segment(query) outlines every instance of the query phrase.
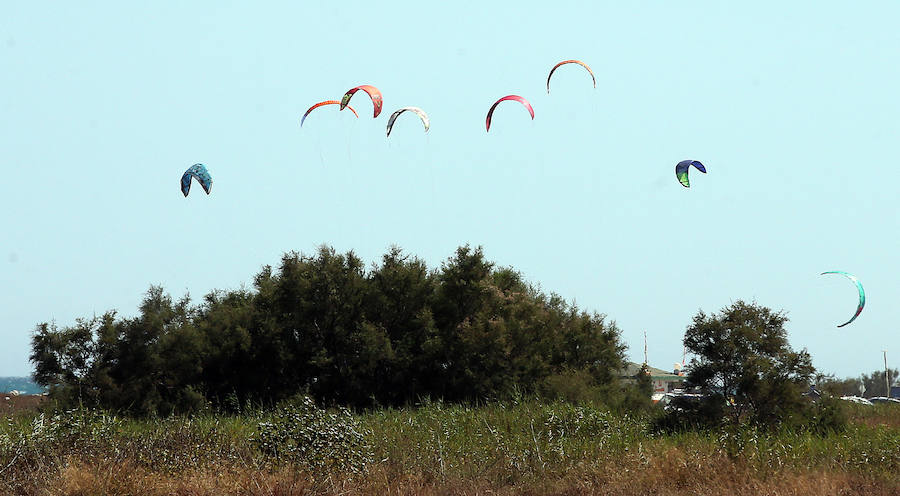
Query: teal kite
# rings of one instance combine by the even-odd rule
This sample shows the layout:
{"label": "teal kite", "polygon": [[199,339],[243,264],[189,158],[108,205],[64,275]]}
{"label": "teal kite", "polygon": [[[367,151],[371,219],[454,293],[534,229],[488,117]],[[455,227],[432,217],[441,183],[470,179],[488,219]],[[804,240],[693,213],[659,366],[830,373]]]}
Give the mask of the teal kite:
{"label": "teal kite", "polygon": [[181,190],[184,196],[187,197],[190,190],[192,178],[194,178],[199,182],[206,193],[210,194],[212,184],[212,180],[211,176],[206,168],[203,164],[198,163],[191,166],[185,171],[181,179]]}
{"label": "teal kite", "polygon": [[851,280],[857,286],[859,297],[858,307],[853,317],[845,323],[837,326],[838,327],[843,327],[853,322],[861,313],[865,305],[866,298],[863,287],[859,280],[853,275],[843,271],[827,271],[819,275],[832,274],[839,274],[844,276]]}

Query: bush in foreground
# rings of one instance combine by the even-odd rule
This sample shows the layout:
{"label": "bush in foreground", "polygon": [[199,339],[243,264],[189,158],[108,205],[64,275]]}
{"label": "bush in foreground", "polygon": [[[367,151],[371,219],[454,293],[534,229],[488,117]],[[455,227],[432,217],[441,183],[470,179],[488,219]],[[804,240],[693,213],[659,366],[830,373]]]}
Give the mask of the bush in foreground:
{"label": "bush in foreground", "polygon": [[257,431],[251,441],[274,465],[291,465],[312,472],[340,472],[356,474],[363,473],[373,457],[372,448],[367,439],[371,435],[345,407],[333,412],[328,412],[317,407],[309,397],[302,397],[278,407],[269,418],[257,424]]}

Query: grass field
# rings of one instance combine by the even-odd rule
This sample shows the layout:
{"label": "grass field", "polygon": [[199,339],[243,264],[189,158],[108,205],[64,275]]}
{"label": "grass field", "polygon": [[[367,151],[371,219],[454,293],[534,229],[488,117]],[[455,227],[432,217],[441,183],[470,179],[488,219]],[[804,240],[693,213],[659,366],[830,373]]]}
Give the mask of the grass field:
{"label": "grass field", "polygon": [[378,410],[356,414],[343,410],[324,411],[303,400],[282,411],[251,411],[239,416],[207,415],[149,420],[126,419],[102,412],[78,411],[55,414],[18,413],[0,424],[0,476],[6,485],[5,494],[89,495],[98,494],[186,495],[241,494],[606,494],[611,495],[818,494],[900,495],[900,408],[890,405],[867,407],[848,405],[852,423],[846,432],[821,436],[800,432],[767,433],[748,428],[673,435],[653,434],[648,418],[612,414],[596,407],[529,401],[465,407],[431,403],[412,408]]}

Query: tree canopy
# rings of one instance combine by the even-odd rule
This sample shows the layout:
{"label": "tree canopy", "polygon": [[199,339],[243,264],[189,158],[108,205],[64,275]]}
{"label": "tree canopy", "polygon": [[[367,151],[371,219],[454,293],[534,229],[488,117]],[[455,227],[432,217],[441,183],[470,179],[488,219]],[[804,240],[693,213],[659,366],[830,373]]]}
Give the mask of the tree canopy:
{"label": "tree canopy", "polygon": [[687,387],[699,389],[704,397],[699,403],[681,405],[699,421],[716,421],[728,418],[733,424],[746,420],[757,424],[771,426],[785,421],[803,411],[809,405],[801,394],[808,389],[814,371],[809,354],[804,350],[797,352],[789,346],[784,326],[788,319],[783,312],[777,312],[754,303],[747,303],[739,300],[711,316],[700,310],[687,329],[684,340],[687,351],[695,355],[688,368]]}
{"label": "tree canopy", "polygon": [[541,293],[512,268],[498,268],[486,259],[481,248],[461,247],[438,269],[429,269],[423,261],[394,247],[369,269],[353,252],[342,254],[324,245],[313,255],[285,253],[277,269],[266,265],[254,278],[253,289],[215,290],[193,305],[187,296],[175,301],[158,286],[150,287],[135,318],[119,318],[114,311],[61,328],[52,323],[40,323],[33,333],[31,359],[35,366],[35,379],[60,400],[146,414],[164,414],[194,410],[210,403],[230,407],[250,402],[273,403],[303,392],[325,403],[354,406],[399,405],[427,397],[458,401],[503,397],[514,392],[546,391],[553,377],[575,373],[612,402],[621,391],[616,372],[622,368],[624,350],[619,329],[602,314],[584,312],[555,295]]}

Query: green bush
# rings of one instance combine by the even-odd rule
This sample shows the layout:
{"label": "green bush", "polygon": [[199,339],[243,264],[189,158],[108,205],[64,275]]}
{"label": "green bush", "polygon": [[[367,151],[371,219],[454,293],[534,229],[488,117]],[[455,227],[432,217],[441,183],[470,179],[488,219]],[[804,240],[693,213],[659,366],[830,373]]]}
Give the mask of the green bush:
{"label": "green bush", "polygon": [[651,425],[652,430],[657,433],[671,434],[695,430],[700,431],[716,429],[722,426],[726,417],[726,404],[724,398],[718,394],[707,398],[685,397],[675,397],[666,408],[666,412],[652,420]]}
{"label": "green bush", "polygon": [[67,456],[76,457],[83,459],[108,457],[108,454],[115,451],[115,440],[123,424],[122,420],[105,412],[83,409],[59,412],[53,415],[39,414],[29,420],[21,418],[16,421],[8,418],[6,427],[0,430],[0,466],[8,466],[15,462],[23,466],[38,467]]}
{"label": "green bush", "polygon": [[842,433],[847,429],[849,422],[849,417],[845,407],[841,400],[833,397],[824,397],[811,406],[806,410],[806,414],[802,420],[802,425],[811,432],[817,435],[824,436],[833,433]]}
{"label": "green bush", "polygon": [[284,404],[276,409],[269,420],[258,423],[258,431],[252,441],[262,453],[270,456],[275,463],[287,463],[308,469],[312,472],[342,472],[363,473],[373,457],[373,451],[366,439],[367,433],[347,408],[340,408],[335,412],[329,412],[316,406],[312,399],[304,397],[300,399]]}
{"label": "green bush", "polygon": [[31,337],[35,381],[49,388],[51,399],[64,407],[85,405],[146,417],[203,413],[212,409],[238,414],[248,403],[269,406],[297,394],[308,394],[321,403],[367,408],[377,405],[402,406],[428,396],[456,403],[508,398],[513,389],[534,395],[547,377],[551,396],[577,401],[598,398],[609,404],[618,402],[617,371],[622,369],[625,348],[618,327],[601,314],[583,311],[554,294],[545,294],[512,268],[499,268],[486,259],[481,248],[460,247],[440,268],[429,269],[423,261],[394,247],[371,269],[351,251],[343,255],[324,245],[315,254],[285,253],[278,268],[267,266],[254,277],[254,288],[211,292],[197,305],[187,296],[175,300],[159,286],[150,287],[135,318],[121,318],[113,311],[61,327],[51,323],[38,323]]}
{"label": "green bush", "polygon": [[539,390],[541,396],[551,401],[562,400],[571,403],[595,402],[605,398],[604,391],[598,388],[593,377],[587,370],[569,370],[548,376],[540,385]]}

